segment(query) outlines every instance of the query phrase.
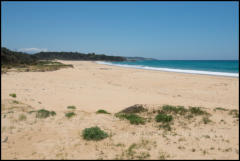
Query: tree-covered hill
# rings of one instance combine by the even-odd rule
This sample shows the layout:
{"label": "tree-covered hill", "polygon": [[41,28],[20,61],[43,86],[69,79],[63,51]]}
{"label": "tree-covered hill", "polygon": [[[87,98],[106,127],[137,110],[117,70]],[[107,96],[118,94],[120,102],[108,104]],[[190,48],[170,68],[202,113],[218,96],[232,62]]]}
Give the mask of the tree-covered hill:
{"label": "tree-covered hill", "polygon": [[34,54],[33,55],[20,52],[12,51],[4,47],[2,47],[1,50],[1,64],[4,65],[23,64],[32,64],[37,63],[38,60],[51,60],[55,59],[64,60],[89,60],[96,61],[94,60],[111,61],[125,61],[126,59],[127,58],[116,56],[98,55],[94,53],[85,54],[76,52],[42,52]]}
{"label": "tree-covered hill", "polygon": [[1,65],[8,65],[17,64],[15,65],[22,64],[34,64],[36,63],[38,58],[34,55],[24,54],[26,53],[12,51],[6,48],[2,47],[1,50]]}
{"label": "tree-covered hill", "polygon": [[112,61],[125,61],[126,59],[127,58],[116,56],[111,56],[103,55],[98,55],[94,53],[85,54],[76,52],[42,52],[34,54],[37,58],[42,59],[52,59],[69,60],[95,60]]}

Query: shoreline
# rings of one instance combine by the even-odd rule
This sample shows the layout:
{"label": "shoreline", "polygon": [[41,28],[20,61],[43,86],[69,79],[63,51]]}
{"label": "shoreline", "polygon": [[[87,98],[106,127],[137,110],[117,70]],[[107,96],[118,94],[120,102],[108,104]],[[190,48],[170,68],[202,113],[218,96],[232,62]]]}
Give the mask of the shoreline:
{"label": "shoreline", "polygon": [[239,73],[234,73],[222,72],[204,71],[200,70],[196,70],[178,69],[169,68],[157,67],[143,66],[137,65],[119,64],[114,64],[110,62],[111,63],[104,61],[93,61],[96,62],[98,64],[100,64],[112,66],[116,66],[126,68],[142,69],[145,70],[152,70],[156,71],[171,72],[179,73],[192,74],[202,75],[217,76],[228,77],[239,78]]}

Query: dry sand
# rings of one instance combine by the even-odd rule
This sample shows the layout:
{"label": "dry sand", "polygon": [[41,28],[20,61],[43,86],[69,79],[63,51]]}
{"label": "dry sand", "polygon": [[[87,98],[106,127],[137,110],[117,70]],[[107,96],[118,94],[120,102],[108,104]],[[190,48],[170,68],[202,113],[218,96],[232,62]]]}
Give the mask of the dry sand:
{"label": "dry sand", "polygon": [[[229,115],[229,111],[239,107],[239,78],[199,75],[124,68],[98,64],[94,62],[76,61],[60,61],[67,64],[73,64],[74,68],[63,69],[50,72],[11,72],[2,75],[1,84],[2,82],[1,97],[2,104],[1,119],[2,123],[1,134],[2,159],[239,159],[239,119]],[[175,119],[172,131],[168,132],[158,128],[159,124],[154,121],[154,115],[143,114],[144,118],[150,116],[152,120],[143,125],[131,125],[127,120],[119,120],[113,114],[133,104],[143,104],[151,111],[165,104],[186,106],[198,106],[205,107],[210,114],[212,122],[205,124],[201,122],[202,117],[195,117],[194,121]],[[81,136],[82,129],[98,125],[111,136],[101,141],[85,141]],[[55,111],[58,115],[44,119],[38,119],[33,115],[26,112],[42,108]],[[75,116],[69,120],[63,115],[68,111],[67,106],[76,105]],[[111,115],[98,114],[94,113],[99,109],[106,109]],[[26,115],[26,120],[19,121],[20,114]],[[217,106],[227,109],[227,111],[214,110]],[[13,98],[8,95],[15,92],[17,97]],[[131,150],[131,146],[135,143],[136,147]],[[16,99],[20,103],[12,102]]]}

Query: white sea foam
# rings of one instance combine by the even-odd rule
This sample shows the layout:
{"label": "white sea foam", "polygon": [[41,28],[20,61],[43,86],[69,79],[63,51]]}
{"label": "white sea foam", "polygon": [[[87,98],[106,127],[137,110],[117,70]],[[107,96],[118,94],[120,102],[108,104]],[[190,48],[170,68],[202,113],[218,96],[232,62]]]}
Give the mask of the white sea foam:
{"label": "white sea foam", "polygon": [[97,61],[98,64],[102,64],[115,66],[124,67],[140,69],[153,70],[165,71],[172,72],[184,73],[197,74],[211,75],[222,76],[235,77],[239,77],[239,73],[233,73],[219,72],[205,71],[193,70],[177,69],[165,68],[153,67],[138,65],[132,65],[118,64],[114,64],[109,62]]}

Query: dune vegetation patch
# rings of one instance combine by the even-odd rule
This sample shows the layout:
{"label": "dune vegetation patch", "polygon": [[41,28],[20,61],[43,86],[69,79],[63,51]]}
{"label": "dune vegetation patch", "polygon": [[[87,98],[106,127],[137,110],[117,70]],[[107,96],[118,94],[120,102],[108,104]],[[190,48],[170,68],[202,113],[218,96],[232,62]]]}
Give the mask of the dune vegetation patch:
{"label": "dune vegetation patch", "polygon": [[164,105],[163,104],[162,109],[161,111],[165,113],[170,113],[175,114],[184,115],[189,111],[185,108],[183,107],[185,106],[176,106],[168,105]]}
{"label": "dune vegetation patch", "polygon": [[115,115],[115,116],[121,119],[125,119],[129,120],[131,124],[139,125],[140,124],[145,124],[145,119],[144,118],[140,116],[135,114],[122,113],[118,113],[116,114]]}
{"label": "dune vegetation patch", "polygon": [[107,138],[109,135],[98,127],[96,125],[95,127],[87,128],[84,129],[82,133],[83,138],[86,140],[93,140],[97,141]]}
{"label": "dune vegetation patch", "polygon": [[[36,111],[36,117],[39,118],[46,118],[51,116],[55,116],[56,114],[56,112],[54,111],[50,111],[43,109],[39,109],[41,110]],[[32,110],[31,112],[33,112]]]}
{"label": "dune vegetation patch", "polygon": [[16,98],[16,94],[15,93],[12,93],[8,95],[12,97],[15,98]]}
{"label": "dune vegetation patch", "polygon": [[14,105],[15,104],[19,104],[19,102],[15,100],[13,100]]}
{"label": "dune vegetation patch", "polygon": [[101,110],[99,110],[95,113],[100,114],[111,114],[105,110],[99,109]]}
{"label": "dune vegetation patch", "polygon": [[173,119],[172,115],[168,115],[163,113],[159,113],[158,116],[157,114],[155,118],[156,122],[160,122],[167,123],[173,120]]}
{"label": "dune vegetation patch", "polygon": [[70,118],[76,115],[74,112],[68,112],[64,114],[66,115],[65,116],[68,118]]}
{"label": "dune vegetation patch", "polygon": [[150,149],[151,151],[152,147],[156,147],[156,142],[154,143],[153,141],[147,140],[146,140],[142,138],[140,142],[136,143],[132,143],[127,149],[123,150],[121,154],[120,155],[116,155],[115,159],[118,160],[141,160],[150,159],[151,155],[150,154]]}
{"label": "dune vegetation patch", "polygon": [[53,71],[58,70],[62,68],[69,68],[69,67],[73,68],[73,65],[69,64],[64,64],[59,62],[49,61],[39,61],[37,64],[33,65],[27,67],[24,71],[29,71],[36,72],[40,71],[42,72],[49,71]]}
{"label": "dune vegetation patch", "polygon": [[223,111],[227,111],[229,110],[221,107],[217,107],[213,110],[215,111],[218,110]]}
{"label": "dune vegetation patch", "polygon": [[229,113],[229,115],[231,115],[235,118],[239,118],[239,111],[235,109],[234,110],[230,110]]}
{"label": "dune vegetation patch", "polygon": [[203,111],[201,107],[194,107],[190,106],[189,109],[190,113],[194,115],[204,115],[209,114],[205,111]]}
{"label": "dune vegetation patch", "polygon": [[158,109],[158,113],[169,114],[184,116],[188,116],[186,117],[191,118],[194,116],[203,115],[209,115],[209,113],[205,111],[204,111],[202,107],[195,107],[189,106],[189,108],[188,109],[183,106],[179,106],[167,105],[163,105],[159,111]]}
{"label": "dune vegetation patch", "polygon": [[10,71],[25,72],[40,72],[53,71],[58,70],[64,68],[73,68],[73,65],[69,64],[65,64],[58,62],[50,61],[46,61],[40,60],[33,63],[25,64],[13,64],[3,65],[1,69],[2,73],[6,73]]}
{"label": "dune vegetation patch", "polygon": [[[157,109],[158,114],[155,116],[155,120],[156,122],[161,123],[158,127],[161,129],[168,130],[166,131],[171,131],[171,126],[175,121],[173,120],[179,120],[180,125],[184,127],[185,128],[187,127],[187,123],[183,123],[187,120],[184,119],[190,120],[194,119],[194,117],[202,116],[202,118],[201,122],[202,122],[205,124],[212,122],[209,118],[210,114],[201,107],[195,107],[189,106],[189,108],[185,108],[184,106],[164,105],[163,106],[162,105],[158,111]],[[155,113],[155,110],[154,109],[153,114]]]}
{"label": "dune vegetation patch", "polygon": [[70,109],[74,109],[73,110],[77,108],[74,106],[69,106],[66,108]]}

